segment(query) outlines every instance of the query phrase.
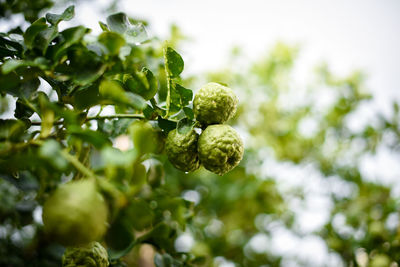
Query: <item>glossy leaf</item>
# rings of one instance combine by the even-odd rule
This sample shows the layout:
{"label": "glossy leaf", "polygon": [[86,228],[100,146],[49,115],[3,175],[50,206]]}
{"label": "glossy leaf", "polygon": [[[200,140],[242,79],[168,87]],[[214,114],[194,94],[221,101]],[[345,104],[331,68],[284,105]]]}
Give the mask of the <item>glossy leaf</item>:
{"label": "glossy leaf", "polygon": [[71,20],[74,16],[75,15],[74,6],[70,6],[66,8],[63,13],[59,15],[57,14],[47,13],[45,17],[48,22],[53,25],[57,25],[59,22],[63,21],[67,21]]}

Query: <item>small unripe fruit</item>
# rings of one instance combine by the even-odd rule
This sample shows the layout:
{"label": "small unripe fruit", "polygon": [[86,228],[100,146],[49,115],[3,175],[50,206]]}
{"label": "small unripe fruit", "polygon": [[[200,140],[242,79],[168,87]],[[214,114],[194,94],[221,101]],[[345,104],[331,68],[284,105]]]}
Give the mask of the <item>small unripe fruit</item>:
{"label": "small unripe fruit", "polygon": [[222,175],[228,172],[238,165],[243,156],[244,150],[243,142],[237,132],[231,126],[219,124],[220,125],[210,125],[203,131],[199,138],[198,145],[199,159],[206,169],[219,175]]}
{"label": "small unripe fruit", "polygon": [[200,165],[197,150],[198,134],[194,130],[190,130],[189,132],[181,134],[175,129],[169,132],[166,142],[166,147],[165,147],[168,158],[170,161],[176,168],[185,172],[189,172],[198,169]]}
{"label": "small unripe fruit", "polygon": [[62,258],[62,267],[75,267],[79,266],[92,267],[105,267],[109,266],[107,250],[99,243],[97,242],[92,242],[87,245],[78,247],[68,247],[65,252]]}
{"label": "small unripe fruit", "polygon": [[108,211],[106,203],[97,190],[95,181],[91,179],[74,181],[60,186],[53,195],[48,198],[43,207],[43,214],[44,230],[50,238],[66,246],[76,246],[85,244],[100,239],[105,233],[107,229],[107,221]]}
{"label": "small unripe fruit", "polygon": [[193,101],[193,109],[196,119],[204,125],[217,124],[221,124],[233,117],[236,111],[237,107],[238,99],[234,92],[229,88],[220,84],[211,82],[207,84],[197,91]]}

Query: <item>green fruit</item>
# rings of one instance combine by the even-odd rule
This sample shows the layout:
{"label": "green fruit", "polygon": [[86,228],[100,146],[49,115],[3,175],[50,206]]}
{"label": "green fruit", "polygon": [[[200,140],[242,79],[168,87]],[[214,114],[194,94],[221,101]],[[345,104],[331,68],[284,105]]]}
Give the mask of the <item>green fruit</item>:
{"label": "green fruit", "polygon": [[193,109],[196,119],[200,122],[205,125],[216,124],[221,124],[225,122],[229,119],[233,117],[236,112],[237,107],[238,99],[234,92],[229,88],[220,84],[211,82],[207,84],[200,89],[196,94],[194,98],[193,105]]}
{"label": "green fruit", "polygon": [[43,208],[43,215],[44,229],[50,238],[66,246],[73,246],[82,245],[100,239],[105,233],[107,229],[107,221],[108,211],[106,203],[97,190],[95,181],[90,179],[74,181],[60,186],[46,201]]}
{"label": "green fruit", "polygon": [[189,132],[181,134],[175,129],[170,131],[167,138],[165,147],[168,158],[170,161],[176,168],[185,172],[194,171],[200,167],[197,149],[198,134],[194,130],[190,130]]}
{"label": "green fruit", "polygon": [[219,124],[221,125],[212,125],[207,127],[200,136],[198,143],[199,159],[206,169],[219,175],[222,175],[228,172],[238,165],[243,156],[244,150],[243,142],[237,132],[231,126]]}
{"label": "green fruit", "polygon": [[66,249],[64,254],[62,258],[62,266],[65,267],[105,267],[109,266],[107,250],[98,242],[92,242],[84,246],[78,247],[70,247]]}
{"label": "green fruit", "polygon": [[157,147],[158,143],[158,136],[154,129],[153,128],[150,123],[142,121],[136,121],[130,126],[129,131],[131,135],[133,140],[134,148],[137,149],[140,154],[151,153],[155,151]]}

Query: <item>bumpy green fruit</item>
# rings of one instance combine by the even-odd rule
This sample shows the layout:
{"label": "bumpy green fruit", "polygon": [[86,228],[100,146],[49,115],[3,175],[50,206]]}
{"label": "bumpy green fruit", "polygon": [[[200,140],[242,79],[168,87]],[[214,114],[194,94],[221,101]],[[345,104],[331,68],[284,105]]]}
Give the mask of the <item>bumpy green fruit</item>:
{"label": "bumpy green fruit", "polygon": [[98,242],[92,242],[87,245],[79,247],[71,247],[67,248],[62,258],[62,266],[65,267],[105,267],[109,266],[107,250]]}
{"label": "bumpy green fruit", "polygon": [[207,125],[212,124],[221,124],[225,122],[229,119],[233,117],[236,111],[238,99],[234,92],[229,88],[220,84],[211,82],[207,84],[200,89],[199,89],[194,98],[193,105],[194,114],[197,120],[203,124]]}
{"label": "bumpy green fruit", "polygon": [[198,149],[200,161],[206,169],[219,175],[222,175],[228,172],[238,165],[243,156],[244,150],[243,142],[238,134],[231,126],[219,124],[221,125],[212,125],[207,127],[200,136],[198,143]]}
{"label": "bumpy green fruit", "polygon": [[102,196],[98,193],[95,181],[90,179],[74,181],[60,186],[46,201],[43,208],[43,215],[44,229],[50,238],[66,246],[75,246],[85,244],[99,239],[105,234],[107,227],[107,221],[108,211],[107,206]]}
{"label": "bumpy green fruit", "polygon": [[166,147],[165,147],[168,158],[173,165],[178,169],[186,172],[193,171],[200,167],[197,150],[198,134],[193,130],[183,134],[180,133],[175,129],[169,132],[166,142]]}

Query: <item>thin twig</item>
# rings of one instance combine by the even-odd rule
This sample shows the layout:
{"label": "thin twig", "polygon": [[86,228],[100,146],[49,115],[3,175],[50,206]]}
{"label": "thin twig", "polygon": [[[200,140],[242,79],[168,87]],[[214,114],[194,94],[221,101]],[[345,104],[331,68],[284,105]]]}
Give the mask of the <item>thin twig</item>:
{"label": "thin twig", "polygon": [[[87,117],[85,120],[85,122],[92,120],[103,120],[107,119],[126,118],[130,118],[143,119],[145,118],[144,115],[140,114],[116,114],[112,115],[100,116]],[[34,121],[30,123],[32,124],[30,125],[39,126],[40,126],[42,122],[38,121]],[[64,121],[57,121],[52,124],[54,125],[59,125],[64,123]]]}

